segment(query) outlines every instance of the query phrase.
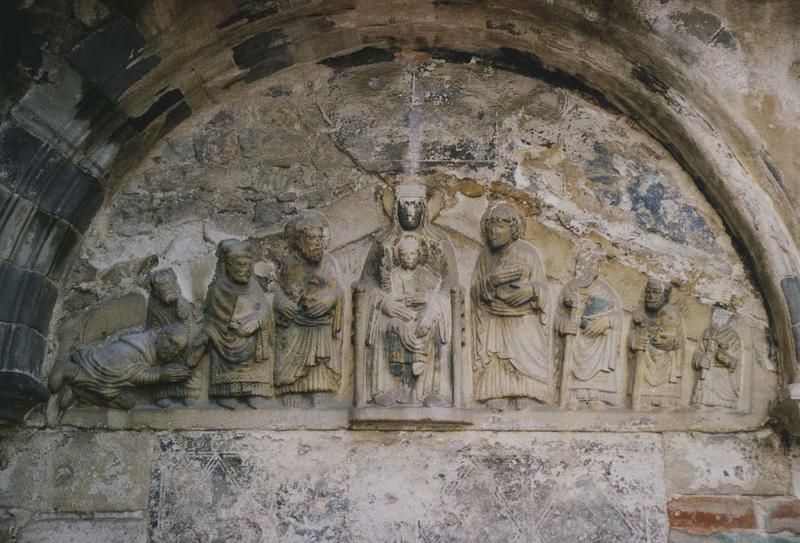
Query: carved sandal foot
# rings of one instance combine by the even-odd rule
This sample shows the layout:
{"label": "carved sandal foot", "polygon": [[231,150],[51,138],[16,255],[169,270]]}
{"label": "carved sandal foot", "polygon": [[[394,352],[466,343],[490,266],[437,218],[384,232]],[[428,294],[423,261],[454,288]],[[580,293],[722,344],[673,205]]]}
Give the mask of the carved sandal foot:
{"label": "carved sandal foot", "polygon": [[566,402],[565,407],[566,409],[570,410],[574,410],[578,409],[580,403],[576,400],[570,400]]}
{"label": "carved sandal foot", "polygon": [[514,402],[515,409],[519,411],[526,410],[532,407],[533,403],[532,399],[521,397],[517,397]]}
{"label": "carved sandal foot", "polygon": [[216,400],[217,404],[227,409],[235,410],[238,404],[238,400],[234,398],[217,398]]}
{"label": "carved sandal foot", "polygon": [[311,402],[314,407],[327,407],[330,403],[331,398],[331,394],[325,393],[314,393],[311,397]]}
{"label": "carved sandal foot", "polygon": [[505,398],[498,398],[494,399],[491,399],[486,402],[487,406],[494,412],[498,413],[506,410],[508,406],[508,400]]}
{"label": "carved sandal foot", "polygon": [[182,402],[184,406],[189,407],[190,407],[194,406],[198,404],[199,400],[195,398],[187,397],[188,398],[183,398]]}
{"label": "carved sandal foot", "polygon": [[156,400],[155,400],[154,404],[160,408],[165,409],[171,406],[173,404],[172,403],[171,399],[167,398],[160,398]]}
{"label": "carved sandal foot", "polygon": [[379,406],[384,407],[388,407],[392,406],[396,403],[394,398],[393,398],[387,394],[378,394],[373,399],[373,403]]}
{"label": "carved sandal foot", "polygon": [[589,408],[592,410],[602,410],[606,409],[607,405],[602,401],[597,400],[593,400],[589,402]]}
{"label": "carved sandal foot", "polygon": [[288,394],[283,397],[283,402],[286,407],[293,408],[298,408],[303,407],[304,403],[304,399],[302,395],[298,394]]}
{"label": "carved sandal foot", "polygon": [[437,395],[427,395],[423,400],[423,406],[428,407],[442,407],[445,403],[442,397]]}
{"label": "carved sandal foot", "polygon": [[248,396],[246,402],[248,406],[253,409],[263,409],[267,404],[266,398],[258,396]]}

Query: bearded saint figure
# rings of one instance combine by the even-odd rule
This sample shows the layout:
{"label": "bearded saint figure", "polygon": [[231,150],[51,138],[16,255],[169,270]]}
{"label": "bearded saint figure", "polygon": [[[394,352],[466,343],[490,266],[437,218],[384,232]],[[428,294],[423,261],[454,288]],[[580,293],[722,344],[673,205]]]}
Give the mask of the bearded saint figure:
{"label": "bearded saint figure", "polygon": [[342,327],[343,293],[340,287],[338,268],[332,256],[325,251],[329,243],[330,229],[327,219],[320,212],[306,211],[288,223],[283,236],[291,248],[283,261],[274,300],[274,309],[276,313],[276,351],[275,383],[287,406],[294,407],[301,405],[304,395],[310,395],[314,406],[324,405],[339,388],[341,376],[340,332]]}

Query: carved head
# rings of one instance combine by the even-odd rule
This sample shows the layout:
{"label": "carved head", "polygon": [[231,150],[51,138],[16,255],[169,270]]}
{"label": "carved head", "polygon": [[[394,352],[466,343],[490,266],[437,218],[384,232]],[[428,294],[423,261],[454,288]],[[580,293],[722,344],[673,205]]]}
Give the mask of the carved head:
{"label": "carved head", "polygon": [[596,251],[584,250],[579,253],[576,259],[575,268],[575,277],[582,286],[587,286],[597,279],[599,272],[599,268],[603,255]]}
{"label": "carved head", "polygon": [[396,255],[401,267],[406,270],[413,270],[426,261],[428,255],[427,246],[422,238],[419,236],[408,234],[402,236],[397,242],[395,248]]}
{"label": "carved head", "polygon": [[325,250],[328,246],[330,242],[330,229],[328,221],[321,213],[314,211],[305,211],[299,215],[297,219],[293,221],[290,236],[287,240],[303,259],[310,263],[317,263],[321,261]]}
{"label": "carved head", "polygon": [[154,296],[164,304],[174,304],[179,298],[180,294],[180,290],[175,272],[170,268],[163,269],[152,271],[149,276],[150,286],[150,295]]}
{"label": "carved head", "polygon": [[646,285],[644,296],[646,309],[657,310],[661,308],[669,301],[672,288],[672,284],[669,282],[650,277]]}
{"label": "carved head", "polygon": [[523,219],[515,209],[505,202],[499,202],[486,211],[481,221],[482,232],[490,248],[494,250],[508,246],[511,242],[519,239],[523,228]]}
{"label": "carved head", "polygon": [[187,327],[180,325],[171,325],[161,330],[157,335],[155,340],[156,356],[160,363],[167,363],[172,361],[185,350],[189,342],[189,331]]}
{"label": "carved head", "polygon": [[425,213],[427,197],[426,192],[426,188],[424,185],[410,184],[401,184],[394,187],[397,210],[397,216],[401,227],[405,230],[415,230],[421,226]]}
{"label": "carved head", "polygon": [[252,243],[248,240],[242,241],[234,239],[228,239],[220,242],[217,252],[217,256],[224,265],[224,273],[233,281],[240,284],[245,284],[249,283],[253,271],[254,259]]}

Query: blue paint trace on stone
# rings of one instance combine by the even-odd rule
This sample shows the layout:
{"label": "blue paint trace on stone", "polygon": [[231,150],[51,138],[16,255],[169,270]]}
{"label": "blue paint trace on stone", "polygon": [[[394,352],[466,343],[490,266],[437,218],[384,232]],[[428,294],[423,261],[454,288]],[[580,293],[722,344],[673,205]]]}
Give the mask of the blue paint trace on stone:
{"label": "blue paint trace on stone", "polygon": [[95,214],[101,205],[104,197],[102,187],[94,177],[76,167],[55,149],[11,122],[7,122],[0,126],[0,185],[34,203],[45,211],[63,218],[81,232],[85,232]]}
{"label": "blue paint trace on stone", "polygon": [[115,101],[132,85],[160,63],[160,57],[154,56],[138,59],[147,42],[132,23],[123,17],[119,17],[81,42],[66,58],[73,67],[107,96]]}

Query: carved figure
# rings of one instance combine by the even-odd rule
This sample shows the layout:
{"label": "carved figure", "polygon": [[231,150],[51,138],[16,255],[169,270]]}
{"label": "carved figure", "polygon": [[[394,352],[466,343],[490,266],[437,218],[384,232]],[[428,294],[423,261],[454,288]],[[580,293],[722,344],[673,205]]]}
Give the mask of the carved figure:
{"label": "carved figure", "polygon": [[367,256],[358,288],[364,290],[366,309],[356,307],[356,312],[364,310],[366,323],[363,338],[366,347],[361,364],[365,365],[370,400],[377,405],[387,407],[396,403],[434,407],[453,402],[451,350],[452,313],[450,288],[457,288],[458,280],[453,247],[446,235],[427,221],[425,186],[419,185],[398,185],[395,189],[395,203],[392,226],[377,236]]}
{"label": "carved figure", "polygon": [[560,391],[560,403],[562,407],[573,408],[584,406],[595,409],[621,405],[621,395],[620,374],[617,362],[620,355],[622,319],[621,303],[617,294],[607,282],[599,277],[599,265],[602,255],[594,251],[581,251],[576,260],[574,277],[563,287],[559,296],[558,315],[555,328],[561,337],[560,351],[562,362],[562,371]]}
{"label": "carved figure", "polygon": [[340,386],[341,366],[339,336],[342,326],[343,293],[340,287],[337,265],[332,257],[325,250],[329,243],[329,222],[320,212],[306,211],[288,223],[283,236],[291,248],[283,263],[274,300],[276,316],[276,351],[275,383],[286,404],[292,407],[300,405],[303,394],[312,394],[312,401],[315,406],[325,403],[331,394],[336,392]]}
{"label": "carved figure", "polygon": [[[146,320],[146,328],[152,330],[159,330],[174,324],[185,324],[190,326],[193,317],[191,304],[181,294],[175,272],[170,267],[150,272],[149,283],[150,289],[147,307]],[[185,405],[192,405],[199,399],[201,392],[201,378],[199,365],[195,363],[191,368],[191,376],[183,383],[169,384],[153,387],[152,397],[159,407],[165,408],[171,405],[173,399],[181,399]],[[192,362],[197,362],[193,357]]]}
{"label": "carved figure", "polygon": [[243,398],[249,406],[255,408],[263,406],[264,400],[273,394],[273,359],[270,344],[273,330],[272,311],[263,291],[256,281],[253,271],[254,260],[253,245],[250,241],[228,239],[219,243],[217,251],[218,259],[216,273],[207,293],[202,333],[211,353],[211,367],[209,395],[225,408],[234,409],[237,405],[237,398]]}
{"label": "carved figure", "polygon": [[644,294],[644,309],[634,314],[630,340],[630,347],[635,357],[635,369],[632,394],[632,408],[638,410],[658,407],[677,408],[681,406],[681,381],[684,361],[685,339],[683,320],[679,307],[669,302],[672,288],[670,283],[651,278],[647,282]]}
{"label": "carved figure", "polygon": [[517,409],[524,409],[531,400],[547,404],[553,401],[553,370],[548,322],[551,298],[542,259],[537,249],[527,241],[519,239],[524,227],[523,219],[509,204],[501,202],[488,209],[481,220],[481,230],[487,244],[478,257],[473,274],[471,292],[473,319],[475,386],[476,400],[486,402],[494,411],[504,411],[511,399]]}
{"label": "carved figure", "polygon": [[173,325],[158,331],[151,330],[126,336],[102,346],[78,346],[73,348],[69,360],[58,361],[48,380],[49,389],[57,398],[59,410],[63,410],[70,406],[76,399],[85,403],[129,410],[137,404],[136,387],[161,383],[176,383],[189,379],[190,371],[180,360],[189,340],[189,332],[185,326]]}
{"label": "carved figure", "polygon": [[730,323],[730,314],[720,310],[715,310],[712,317],[712,323],[702,334],[692,360],[693,369],[699,372],[691,402],[693,406],[700,408],[716,408],[737,409],[740,393],[739,369],[741,365],[742,347],[740,336]]}

